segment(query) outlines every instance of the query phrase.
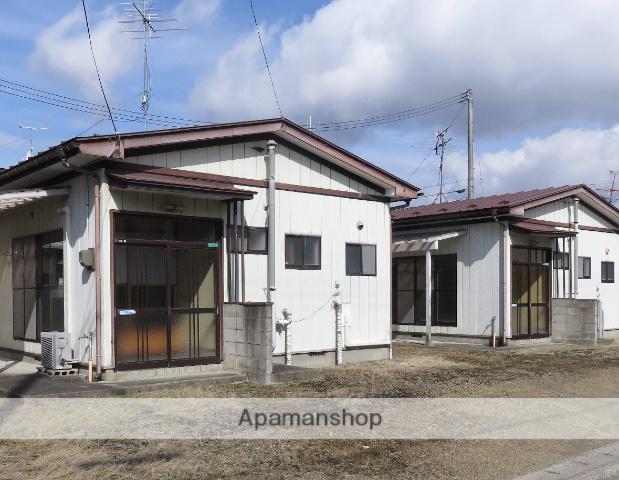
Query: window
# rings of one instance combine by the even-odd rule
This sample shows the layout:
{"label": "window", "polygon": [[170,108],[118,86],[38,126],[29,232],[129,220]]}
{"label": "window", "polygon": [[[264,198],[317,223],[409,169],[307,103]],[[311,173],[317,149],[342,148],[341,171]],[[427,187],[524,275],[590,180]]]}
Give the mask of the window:
{"label": "window", "polygon": [[228,228],[230,241],[229,244],[231,253],[242,253],[242,248],[246,254],[259,254],[266,255],[268,252],[268,229],[265,227],[246,227],[242,236],[241,233],[242,227],[237,228],[239,233],[235,243],[234,238],[235,229],[233,225]]}
{"label": "window", "polygon": [[578,279],[591,279],[591,257],[582,257],[578,256]]}
{"label": "window", "polygon": [[[403,257],[394,259],[393,272],[393,299],[394,303],[393,316],[394,323],[402,324],[425,325],[425,257]],[[457,326],[457,255],[453,254],[446,255],[432,255],[432,314],[431,325],[436,326]]]}
{"label": "window", "polygon": [[614,283],[614,262],[602,261],[601,264],[601,283]]}
{"label": "window", "polygon": [[553,263],[554,269],[561,270],[570,270],[570,256],[569,252],[565,252],[555,251],[553,254],[554,261]]}
{"label": "window", "polygon": [[285,235],[285,264],[287,269],[310,269],[319,270],[321,267],[321,238],[316,236]]}
{"label": "window", "polygon": [[41,331],[64,331],[64,290],[63,267],[63,236],[62,229],[41,235],[22,238],[13,240],[12,247],[13,316],[13,335],[15,339],[31,341],[39,341]]}
{"label": "window", "polygon": [[352,244],[346,244],[346,275],[351,276],[376,276],[376,245]]}

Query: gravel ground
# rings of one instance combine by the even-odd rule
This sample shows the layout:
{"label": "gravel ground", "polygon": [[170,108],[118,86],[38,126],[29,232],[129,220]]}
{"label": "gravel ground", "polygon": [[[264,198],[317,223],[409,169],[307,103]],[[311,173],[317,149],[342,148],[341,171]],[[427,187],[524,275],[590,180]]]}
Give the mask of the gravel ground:
{"label": "gravel ground", "polygon": [[[604,444],[591,441],[224,441],[185,442],[103,441],[71,441],[67,442],[0,442],[0,479],[45,479],[68,478],[93,479],[130,478],[186,479],[203,478],[330,478],[336,476],[347,478],[494,479],[511,478],[556,463]],[[561,346],[537,347],[510,353],[467,351],[444,348],[429,349],[409,344],[399,344],[394,349],[394,360],[323,369],[317,379],[270,386],[238,384],[185,389],[169,392],[164,396],[197,397],[433,397],[440,396],[463,397],[506,396],[531,397],[619,397],[619,346],[611,345],[594,349]],[[151,392],[142,396],[157,396]]]}

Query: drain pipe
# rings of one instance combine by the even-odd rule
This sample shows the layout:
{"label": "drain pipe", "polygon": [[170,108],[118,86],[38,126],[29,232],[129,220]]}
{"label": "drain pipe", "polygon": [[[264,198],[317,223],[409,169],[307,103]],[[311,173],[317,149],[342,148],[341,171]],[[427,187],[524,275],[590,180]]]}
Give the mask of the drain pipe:
{"label": "drain pipe", "polygon": [[502,228],[503,258],[502,299],[503,297],[503,345],[506,346],[511,338],[511,257],[510,234],[508,222],[501,222]]}
{"label": "drain pipe", "polygon": [[[275,202],[275,158],[277,143],[273,140],[267,141],[267,180],[268,184],[267,197],[267,227],[268,243],[267,266],[267,290],[266,292],[267,302],[272,303],[275,290],[275,243],[276,239],[275,222],[276,209]],[[276,320],[275,315],[272,315],[273,320],[273,348],[275,348],[276,340]],[[272,306],[272,312],[276,311]]]}
{"label": "drain pipe", "polygon": [[342,308],[340,286],[339,282],[336,281],[335,286],[336,291],[333,295],[333,305],[335,310],[336,318],[336,365],[341,365],[343,362],[343,331]]}
{"label": "drain pipe", "polygon": [[576,298],[578,297],[578,282],[579,276],[578,247],[579,225],[579,220],[578,216],[579,212],[579,203],[580,201],[578,197],[574,197],[573,201],[573,205],[574,211],[573,216],[574,230],[575,234],[573,242],[573,276],[573,297]]}
{"label": "drain pipe", "polygon": [[285,336],[285,365],[292,366],[292,330],[291,326],[292,320],[292,315],[287,309],[283,309],[282,314],[284,318],[278,321],[279,325],[284,328]]}

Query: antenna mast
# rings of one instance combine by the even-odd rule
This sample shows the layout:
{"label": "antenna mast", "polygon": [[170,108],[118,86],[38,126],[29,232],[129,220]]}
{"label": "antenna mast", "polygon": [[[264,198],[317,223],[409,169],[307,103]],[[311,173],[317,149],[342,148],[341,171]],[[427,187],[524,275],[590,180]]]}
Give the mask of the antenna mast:
{"label": "antenna mast", "polygon": [[445,147],[452,139],[445,139],[445,136],[449,128],[438,132],[437,134],[437,138],[434,149],[436,155],[440,157],[439,170],[439,190],[437,194],[433,203],[442,203],[447,200],[445,193],[443,190],[443,166]]}
{"label": "antenna mast", "polygon": [[125,24],[140,23],[142,28],[134,30],[123,30],[122,33],[142,33],[141,37],[136,36],[131,39],[143,41],[143,90],[140,96],[140,107],[144,114],[144,128],[148,131],[148,113],[152,91],[150,81],[150,69],[149,62],[150,40],[163,37],[154,34],[170,31],[189,30],[185,28],[155,28],[154,24],[166,22],[176,22],[177,18],[161,18],[158,9],[153,9],[154,2],[143,0],[138,2],[121,3],[125,8],[123,9],[127,16],[126,20],[120,20],[119,23]]}
{"label": "antenna mast", "polygon": [[29,142],[29,148],[27,153],[25,159],[31,158],[33,155],[33,133],[39,131],[43,130],[47,130],[47,127],[39,127],[27,126],[20,123],[19,128],[27,131],[27,138]]}

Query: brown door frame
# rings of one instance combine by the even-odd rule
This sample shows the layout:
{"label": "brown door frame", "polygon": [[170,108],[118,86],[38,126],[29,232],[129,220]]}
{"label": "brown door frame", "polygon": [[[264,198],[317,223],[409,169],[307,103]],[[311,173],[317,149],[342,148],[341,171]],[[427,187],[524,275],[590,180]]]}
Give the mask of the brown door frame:
{"label": "brown door frame", "polygon": [[[110,233],[111,303],[112,363],[115,370],[126,370],[194,365],[200,365],[214,363],[221,363],[223,359],[223,303],[224,299],[223,272],[224,221],[220,218],[173,215],[146,212],[110,210]],[[117,307],[115,295],[116,285],[115,258],[115,246],[121,243],[115,241],[115,231],[116,219],[120,216],[147,216],[165,219],[177,219],[198,221],[216,224],[218,233],[217,237],[218,247],[208,247],[206,242],[184,242],[164,240],[127,240],[120,245],[158,246],[165,249],[166,264],[168,259],[169,249],[175,247],[201,248],[219,251],[214,255],[215,263],[215,273],[217,280],[215,286],[216,318],[216,356],[189,359],[172,360],[170,353],[170,340],[169,305],[170,299],[169,282],[166,282],[166,297],[167,349],[168,357],[166,361],[135,362],[120,364],[116,361],[117,355],[116,349],[117,345],[116,337],[117,331],[115,327]],[[166,277],[168,274],[166,265]]]}
{"label": "brown door frame", "polygon": [[[552,298],[552,248],[532,246],[512,245],[511,249],[529,250],[529,258],[528,262],[514,262],[514,256],[510,254],[511,262],[510,270],[511,274],[510,283],[513,283],[513,265],[527,265],[528,301],[527,305],[528,319],[528,335],[514,335],[513,330],[511,338],[515,340],[521,339],[546,338],[552,336],[552,316],[551,312]],[[546,294],[547,302],[545,303],[546,309],[546,318],[548,329],[548,334],[531,334],[531,309],[532,305],[530,292],[531,288],[531,265],[539,265],[547,269]],[[530,250],[541,250],[546,252],[548,262],[547,266],[536,263],[531,263],[530,258]],[[511,297],[512,293],[510,291],[510,305],[516,305],[517,309],[525,304],[514,304]],[[544,304],[536,303],[535,306],[545,305]],[[510,317],[510,322],[513,318],[513,313]]]}

